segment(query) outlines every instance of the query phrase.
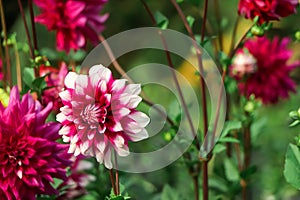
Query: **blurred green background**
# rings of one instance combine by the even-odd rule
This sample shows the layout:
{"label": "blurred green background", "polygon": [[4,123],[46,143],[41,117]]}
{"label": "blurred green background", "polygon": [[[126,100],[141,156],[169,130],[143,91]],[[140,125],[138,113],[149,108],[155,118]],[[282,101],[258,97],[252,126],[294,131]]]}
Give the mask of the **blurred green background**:
{"label": "blurred green background", "polygon": [[[300,131],[300,127],[289,128],[290,119],[287,114],[292,110],[296,110],[300,105],[300,93],[291,94],[291,98],[272,106],[265,106],[258,111],[257,120],[263,125],[257,132],[252,158],[253,164],[257,165],[257,171],[250,181],[253,199],[277,200],[282,199],[300,199],[300,193],[295,189],[287,184],[283,176],[284,157],[289,142],[294,142],[294,138]],[[193,199],[193,183],[181,160],[178,161],[169,166],[155,172],[140,174],[121,173],[121,182],[125,187],[127,192],[135,199],[175,199],[177,194],[179,199]],[[110,0],[103,10],[111,15],[106,23],[106,28],[102,35],[108,37],[123,31],[134,28],[152,26],[151,21],[139,0]],[[224,1],[220,0],[209,1],[209,8],[207,28],[207,36],[211,38],[205,47],[212,57],[217,60],[212,44],[218,39],[218,27],[221,27],[223,34],[223,47],[226,54],[231,43],[231,36],[234,24],[237,17],[237,0]],[[17,1],[4,0],[7,23],[10,33],[17,32],[17,41],[26,42],[24,29],[18,10]],[[185,33],[187,33],[176,11],[169,1],[161,0],[148,0],[149,5],[153,12],[160,11],[169,19],[169,28]],[[165,53],[149,51],[133,55],[128,55],[118,60],[125,70],[142,63],[153,62],[166,63]],[[273,28],[267,34],[271,37],[275,35],[292,37],[293,41],[295,32],[300,30],[300,11],[298,7],[298,14],[283,19],[279,22],[275,22]],[[203,1],[198,4],[196,0],[184,0],[181,6],[186,15],[192,15],[195,19],[193,30],[195,34],[200,34],[201,29]],[[222,199],[227,199],[226,194],[222,196],[222,189],[233,186],[221,178],[216,176],[217,172],[224,170],[222,165],[215,164],[210,170],[212,174],[211,185],[211,195],[218,196]],[[55,50],[55,33],[47,31],[44,26],[37,25],[38,35],[39,48],[48,48]],[[160,89],[150,88],[145,91],[153,102],[161,102],[167,105],[173,101],[172,95],[168,94],[161,100]],[[191,82],[197,91],[198,80],[187,66],[179,60],[175,62],[176,66]],[[242,19],[238,30],[237,39],[241,36],[251,24],[250,20]],[[291,47],[294,51],[294,59],[300,59],[300,43],[292,42]],[[292,75],[299,86],[300,80],[299,69]],[[110,185],[107,178],[103,178],[96,186]],[[28,57],[23,54],[21,62],[22,66],[26,66]],[[219,5],[220,19],[215,15],[217,1]],[[54,55],[50,61],[55,64],[59,56]],[[224,153],[217,156],[215,163],[225,155]],[[109,187],[104,187],[103,193],[109,193]],[[92,197],[81,198],[87,200]],[[36,8],[35,14],[39,13]]]}

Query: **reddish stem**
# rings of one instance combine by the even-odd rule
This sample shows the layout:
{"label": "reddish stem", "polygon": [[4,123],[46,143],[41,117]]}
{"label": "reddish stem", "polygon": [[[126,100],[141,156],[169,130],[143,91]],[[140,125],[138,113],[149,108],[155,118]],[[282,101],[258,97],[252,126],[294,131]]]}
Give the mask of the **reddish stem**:
{"label": "reddish stem", "polygon": [[113,189],[115,195],[117,196],[117,190],[116,185],[114,179],[113,173],[113,169],[110,169],[109,171],[110,179]]}

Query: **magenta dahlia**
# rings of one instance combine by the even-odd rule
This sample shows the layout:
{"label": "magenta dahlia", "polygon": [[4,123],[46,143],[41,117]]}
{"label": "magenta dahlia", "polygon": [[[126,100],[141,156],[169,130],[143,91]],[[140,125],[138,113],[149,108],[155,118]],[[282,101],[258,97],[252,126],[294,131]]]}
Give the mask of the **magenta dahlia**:
{"label": "magenta dahlia", "polygon": [[44,90],[42,94],[42,102],[45,106],[50,102],[54,103],[53,104],[53,109],[52,109],[55,113],[59,113],[59,108],[62,107],[62,103],[60,98],[59,97],[59,92],[63,91],[64,85],[64,79],[68,73],[68,69],[67,65],[63,62],[59,64],[59,68],[58,69],[51,66],[45,66],[43,65],[39,67],[39,75],[42,76],[46,76],[45,79],[47,85],[47,89]]}
{"label": "magenta dahlia", "polygon": [[61,109],[61,113],[57,114],[57,120],[64,125],[60,132],[65,142],[70,142],[69,153],[73,153],[76,156],[80,154],[95,157],[99,163],[104,163],[107,168],[112,168],[111,155],[113,149],[121,156],[126,156],[129,154],[128,141],[138,141],[147,138],[148,134],[145,127],[149,122],[148,116],[143,113],[136,110],[137,105],[141,102],[142,98],[137,95],[141,92],[140,84],[126,84],[126,79],[121,79],[117,80],[113,79],[111,71],[107,68],[101,65],[95,65],[89,71],[89,75],[79,75],[70,71],[65,80],[65,84],[66,90],[60,93],[60,96],[64,105]]}
{"label": "magenta dahlia", "polygon": [[250,18],[252,19],[256,17],[257,15],[259,18],[259,22],[261,23],[272,20],[278,20],[282,17],[285,17],[290,15],[296,12],[296,8],[298,4],[298,0],[240,0],[239,3],[238,7],[238,11],[240,15],[244,15],[246,18]]}
{"label": "magenta dahlia", "polygon": [[66,180],[66,172],[65,168],[70,165],[69,156],[66,152],[66,145],[60,144],[55,141],[59,138],[58,132],[60,128],[60,124],[55,122],[45,123],[45,121],[52,108],[51,102],[46,108],[42,108],[38,101],[34,101],[30,94],[25,94],[21,101],[17,87],[13,87],[10,94],[9,106],[5,108],[0,103],[0,196],[2,200],[35,200],[37,194],[53,195],[59,193],[51,184],[55,178]]}
{"label": "magenta dahlia", "polygon": [[35,4],[40,8],[41,14],[34,19],[40,23],[45,25],[49,31],[56,30],[56,45],[59,50],[64,50],[68,52],[71,50],[69,49],[77,50],[85,47],[88,38],[95,46],[98,42],[98,36],[100,32],[104,30],[104,22],[108,19],[108,14],[100,16],[99,14],[102,9],[104,5],[108,0],[34,0]]}
{"label": "magenta dahlia", "polygon": [[[289,42],[289,38],[285,38],[280,41],[280,39],[276,37],[271,41],[265,37],[261,37],[247,40],[244,45],[245,54],[252,54],[250,60],[248,55],[248,59],[244,63],[250,62],[252,66],[255,62],[255,67],[252,67],[251,73],[246,73],[243,78],[234,76],[239,80],[238,84],[240,91],[248,97],[253,94],[257,98],[262,100],[262,102],[266,104],[271,103],[276,103],[281,98],[289,98],[289,92],[295,92],[295,82],[291,79],[290,74],[295,67],[299,66],[300,62],[298,61],[291,63],[289,61],[292,55],[292,51],[287,48]],[[230,70],[236,69],[234,65],[235,61],[233,61],[233,65]],[[241,54],[243,50],[239,50],[239,54]],[[232,71],[231,74],[235,74]]]}

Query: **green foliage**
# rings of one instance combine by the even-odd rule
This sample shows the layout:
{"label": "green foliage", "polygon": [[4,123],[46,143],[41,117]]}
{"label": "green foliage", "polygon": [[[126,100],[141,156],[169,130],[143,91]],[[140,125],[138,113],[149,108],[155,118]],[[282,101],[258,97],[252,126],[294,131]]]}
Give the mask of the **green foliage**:
{"label": "green foliage", "polygon": [[293,144],[289,144],[286,154],[284,170],[284,176],[287,182],[297,189],[300,189],[300,154],[299,147]]}
{"label": "green foliage", "polygon": [[161,200],[182,200],[182,198],[178,192],[178,191],[172,188],[168,185],[165,185],[162,192],[161,196]]}
{"label": "green foliage", "polygon": [[239,171],[237,167],[229,158],[225,158],[224,163],[225,172],[226,178],[230,181],[238,181],[240,178]]}
{"label": "green foliage", "polygon": [[164,30],[168,28],[169,21],[167,17],[162,14],[161,12],[157,11],[154,15],[157,25],[157,27],[158,27]]}

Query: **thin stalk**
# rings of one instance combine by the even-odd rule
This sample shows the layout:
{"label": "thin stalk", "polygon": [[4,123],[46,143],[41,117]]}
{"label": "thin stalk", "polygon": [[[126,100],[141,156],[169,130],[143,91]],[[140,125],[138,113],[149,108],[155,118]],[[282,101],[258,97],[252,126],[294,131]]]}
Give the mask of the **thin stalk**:
{"label": "thin stalk", "polygon": [[116,151],[114,151],[115,157],[114,155],[115,159],[115,173],[116,183],[115,181],[117,195],[120,195],[120,186],[119,179],[118,168],[117,155]]}
{"label": "thin stalk", "polygon": [[34,50],[38,50],[38,47],[37,38],[35,24],[34,17],[34,13],[32,0],[28,0],[28,4],[30,15],[31,24],[32,32],[33,40]]}
{"label": "thin stalk", "polygon": [[13,46],[14,46],[14,50],[16,62],[16,66],[17,78],[17,85],[20,92],[22,89],[22,84],[21,71],[20,58],[16,42]]}
{"label": "thin stalk", "polygon": [[[6,71],[5,66],[3,62],[4,60],[2,48],[2,45],[0,45],[0,57],[2,64],[2,68],[3,80],[2,78],[4,90],[6,89]],[[1,39],[0,42],[1,44]]]}
{"label": "thin stalk", "polygon": [[245,153],[244,160],[244,169],[247,169],[249,167],[251,160],[251,138],[250,125],[246,127],[244,135],[244,149]]}
{"label": "thin stalk", "polygon": [[[5,76],[4,82],[8,81],[10,88],[12,85],[11,68],[10,57],[9,52],[9,48],[7,42],[7,32],[5,20],[5,16],[3,6],[2,0],[0,0],[0,5],[1,19],[1,23],[3,31],[4,40],[5,46],[5,58],[6,64],[5,69],[6,73],[4,74]],[[7,77],[6,75],[7,72]]]}
{"label": "thin stalk", "polygon": [[[208,178],[208,162],[210,161],[204,161],[202,167],[203,172],[202,182],[203,196],[203,200],[208,200],[209,196]],[[201,42],[203,42],[204,41],[205,31],[206,22],[208,6],[208,0],[205,0],[204,13],[202,26],[201,31]],[[205,138],[208,129],[207,118],[207,113],[206,115],[206,125],[204,122],[204,128],[206,127],[206,131],[204,130],[204,136]],[[202,79],[201,84],[203,89],[202,94],[203,95],[205,94],[204,79]],[[205,112],[207,112],[207,107],[205,107]],[[205,100],[206,102],[206,97]]]}
{"label": "thin stalk", "polygon": [[114,179],[113,173],[113,169],[110,169],[109,171],[110,179],[113,189],[115,195],[117,196],[117,190],[116,185]]}
{"label": "thin stalk", "polygon": [[21,0],[18,0],[18,3],[19,7],[23,22],[25,30],[26,35],[28,42],[30,53],[31,58],[34,59],[34,55],[32,45],[29,31],[27,23],[25,14]]}

